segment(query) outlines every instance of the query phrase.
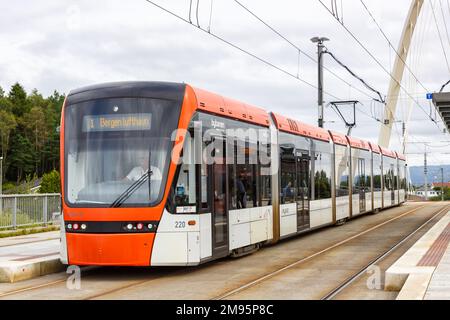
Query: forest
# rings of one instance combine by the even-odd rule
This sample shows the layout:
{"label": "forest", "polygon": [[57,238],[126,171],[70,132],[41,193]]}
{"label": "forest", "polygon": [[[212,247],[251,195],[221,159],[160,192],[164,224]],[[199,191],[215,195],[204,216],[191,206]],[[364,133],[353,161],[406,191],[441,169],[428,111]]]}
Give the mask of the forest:
{"label": "forest", "polygon": [[3,159],[3,189],[5,193],[17,191],[20,186],[33,184],[46,174],[54,173],[59,170],[59,130],[61,111],[65,96],[56,91],[51,96],[44,98],[35,88],[31,93],[27,93],[22,85],[16,83],[10,89],[8,93],[0,86],[0,155]]}

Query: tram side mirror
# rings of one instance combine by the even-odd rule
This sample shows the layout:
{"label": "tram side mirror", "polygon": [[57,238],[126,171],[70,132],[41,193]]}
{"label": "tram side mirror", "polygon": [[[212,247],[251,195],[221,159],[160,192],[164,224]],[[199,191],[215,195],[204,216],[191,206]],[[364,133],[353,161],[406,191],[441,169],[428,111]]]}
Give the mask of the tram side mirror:
{"label": "tram side mirror", "polygon": [[56,133],[60,133],[61,131],[61,126],[59,126],[55,129]]}

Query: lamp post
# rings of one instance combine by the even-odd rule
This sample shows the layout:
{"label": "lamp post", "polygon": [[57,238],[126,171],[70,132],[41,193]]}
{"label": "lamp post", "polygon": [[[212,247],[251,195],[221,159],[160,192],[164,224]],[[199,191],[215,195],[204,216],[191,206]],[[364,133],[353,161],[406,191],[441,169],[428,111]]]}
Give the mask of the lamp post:
{"label": "lamp post", "polygon": [[325,37],[315,37],[310,40],[314,43],[317,43],[318,49],[318,106],[319,110],[318,123],[319,128],[323,128],[324,124],[324,112],[323,89],[323,58],[324,48],[325,50],[324,42],[329,41],[329,39]]}

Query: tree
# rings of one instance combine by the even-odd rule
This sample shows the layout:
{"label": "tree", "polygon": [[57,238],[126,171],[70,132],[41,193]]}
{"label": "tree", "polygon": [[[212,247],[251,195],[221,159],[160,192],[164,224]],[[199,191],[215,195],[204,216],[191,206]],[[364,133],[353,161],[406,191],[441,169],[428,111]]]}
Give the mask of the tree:
{"label": "tree", "polygon": [[5,110],[0,109],[0,155],[1,157],[2,155],[6,162],[6,160],[9,147],[10,137],[12,132],[16,129],[17,125],[14,115],[9,112]]}
{"label": "tree", "polygon": [[34,159],[35,165],[35,172],[39,174],[43,171],[39,170],[42,163],[46,160],[41,158],[43,157],[42,151],[47,141],[48,132],[44,113],[41,107],[35,105],[30,111],[23,116],[22,123],[25,135],[27,139],[31,142],[36,158]]}
{"label": "tree", "polygon": [[10,154],[8,162],[7,160],[9,170],[8,174],[15,177],[17,184],[28,174],[32,174],[34,170],[34,151],[32,146],[29,140],[25,137],[19,133],[14,136],[12,142]]}
{"label": "tree", "polygon": [[12,86],[8,96],[8,98],[12,104],[12,111],[16,117],[20,117],[28,111],[27,99],[27,95],[25,90],[24,89],[19,83],[17,83]]}
{"label": "tree", "polygon": [[54,170],[49,173],[43,175],[42,181],[40,186],[39,193],[43,194],[50,193],[60,193],[61,191],[61,184],[60,175],[58,171]]}
{"label": "tree", "polygon": [[56,91],[50,96],[46,98],[35,89],[28,95],[21,84],[16,83],[11,88],[7,96],[0,87],[0,156],[4,156],[4,175],[6,180],[14,181],[18,184],[25,180],[27,176],[31,177],[35,175],[40,176],[59,167],[59,133],[56,128],[60,125],[61,112],[65,96]]}

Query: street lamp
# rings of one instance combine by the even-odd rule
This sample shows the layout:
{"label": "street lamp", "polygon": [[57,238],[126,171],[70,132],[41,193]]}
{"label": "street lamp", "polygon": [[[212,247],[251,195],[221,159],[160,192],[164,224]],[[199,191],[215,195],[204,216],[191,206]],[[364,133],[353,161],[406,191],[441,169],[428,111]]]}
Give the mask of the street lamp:
{"label": "street lamp", "polygon": [[325,45],[324,47],[324,42],[329,41],[331,40],[325,37],[315,37],[310,40],[314,43],[317,43],[318,49],[318,105],[319,111],[318,122],[318,126],[323,129],[324,123],[324,112],[323,89],[323,56]]}

